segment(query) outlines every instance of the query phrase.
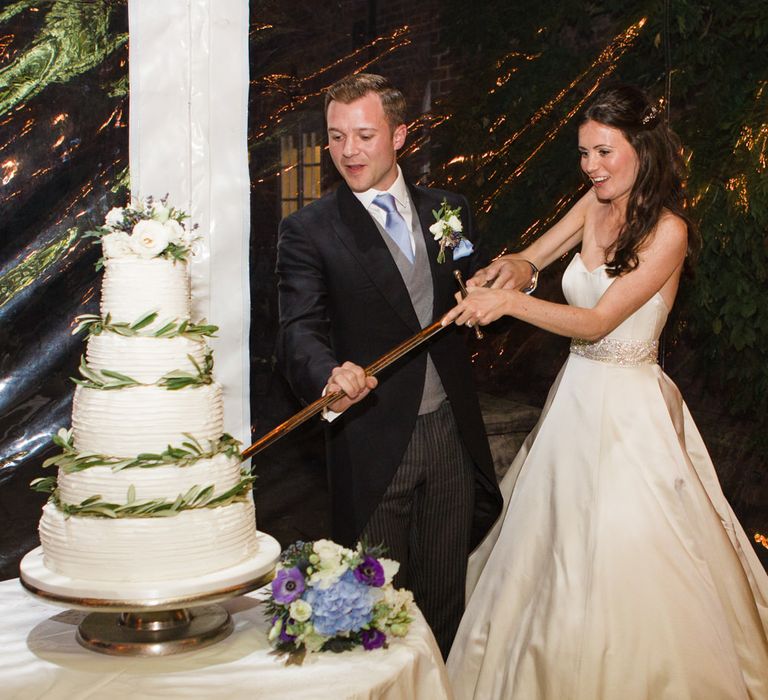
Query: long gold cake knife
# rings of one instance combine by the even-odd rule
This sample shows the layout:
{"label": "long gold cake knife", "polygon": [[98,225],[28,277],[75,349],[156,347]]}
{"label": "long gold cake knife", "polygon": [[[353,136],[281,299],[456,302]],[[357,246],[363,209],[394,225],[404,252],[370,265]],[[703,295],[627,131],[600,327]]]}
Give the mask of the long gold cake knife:
{"label": "long gold cake knife", "polygon": [[[248,459],[272,444],[285,435],[314,416],[345,395],[343,391],[329,394],[318,399],[266,434],[242,452],[242,461]],[[365,368],[365,375],[374,376],[378,373],[403,356],[426,341],[444,328],[440,319],[413,336],[398,345]],[[453,274],[458,281],[463,297],[468,294],[460,273],[457,269]],[[475,326],[475,332],[478,339],[482,339],[483,335],[479,328]]]}

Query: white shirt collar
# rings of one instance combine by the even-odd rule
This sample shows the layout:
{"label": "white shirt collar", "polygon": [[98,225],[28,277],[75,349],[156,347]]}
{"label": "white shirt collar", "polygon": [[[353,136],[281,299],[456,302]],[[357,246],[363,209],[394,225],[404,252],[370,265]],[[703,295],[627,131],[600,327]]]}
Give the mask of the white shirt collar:
{"label": "white shirt collar", "polygon": [[401,168],[398,163],[397,168],[398,174],[396,179],[390,187],[386,190],[378,190],[373,188],[361,193],[353,192],[354,194],[367,210],[372,206],[374,198],[379,194],[386,192],[394,196],[398,206],[398,209],[408,211],[410,208],[410,199]]}

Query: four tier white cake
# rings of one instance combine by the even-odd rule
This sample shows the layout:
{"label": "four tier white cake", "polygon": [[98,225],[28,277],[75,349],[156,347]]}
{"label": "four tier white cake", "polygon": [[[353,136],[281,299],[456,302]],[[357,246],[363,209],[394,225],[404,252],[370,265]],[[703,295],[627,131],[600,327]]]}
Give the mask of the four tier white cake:
{"label": "four tier white cake", "polygon": [[182,213],[151,197],[136,207],[110,210],[105,226],[94,232],[102,238],[104,272],[100,315],[80,316],[77,330],[89,333],[74,399],[71,430],[62,430],[55,440],[63,452],[47,461],[58,468],[58,477],[38,480],[36,489],[51,491],[51,500],[45,505],[39,528],[45,566],[53,572],[77,579],[123,582],[167,581],[205,575],[230,568],[256,555],[258,547],[250,473],[240,465],[239,443],[224,432],[222,390],[212,377],[212,354],[204,340],[217,329],[202,322],[192,324],[188,258],[193,242]]}

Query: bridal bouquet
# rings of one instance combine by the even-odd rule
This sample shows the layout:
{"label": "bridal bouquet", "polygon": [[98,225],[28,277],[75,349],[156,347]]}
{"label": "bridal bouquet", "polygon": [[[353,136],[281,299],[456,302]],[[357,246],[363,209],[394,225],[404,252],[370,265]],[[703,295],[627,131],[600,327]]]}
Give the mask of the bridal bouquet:
{"label": "bridal bouquet", "polygon": [[[157,257],[164,257],[183,261],[187,259],[196,240],[192,233],[196,226],[189,229],[185,224],[188,215],[182,211],[168,205],[168,195],[158,200],[151,196],[124,207],[114,207],[107,213],[104,225],[85,234],[100,239],[105,258],[137,257],[147,259]],[[104,261],[99,260],[98,270]]]}
{"label": "bridal bouquet", "polygon": [[381,557],[382,548],[369,548],[359,543],[354,551],[327,540],[318,540],[314,542],[297,542],[282,553],[267,603],[267,613],[271,618],[269,641],[276,650],[300,657],[307,652],[348,650],[360,646],[367,650],[385,647],[389,636],[401,637],[406,635],[412,618],[410,614],[413,597],[406,589],[395,590],[391,583],[400,563]]}

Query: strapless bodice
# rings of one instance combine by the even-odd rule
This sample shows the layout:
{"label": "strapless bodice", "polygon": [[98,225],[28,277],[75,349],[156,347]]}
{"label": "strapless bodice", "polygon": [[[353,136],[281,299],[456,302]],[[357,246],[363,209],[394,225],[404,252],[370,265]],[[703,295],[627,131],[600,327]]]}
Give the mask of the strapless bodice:
{"label": "strapless bodice", "polygon": [[[563,275],[562,286],[565,297],[570,305],[582,308],[593,308],[615,279],[607,275],[604,264],[591,271],[587,269],[579,253],[576,253]],[[669,311],[661,295],[657,293],[610,333],[605,338],[621,341],[657,341],[667,320]]]}

